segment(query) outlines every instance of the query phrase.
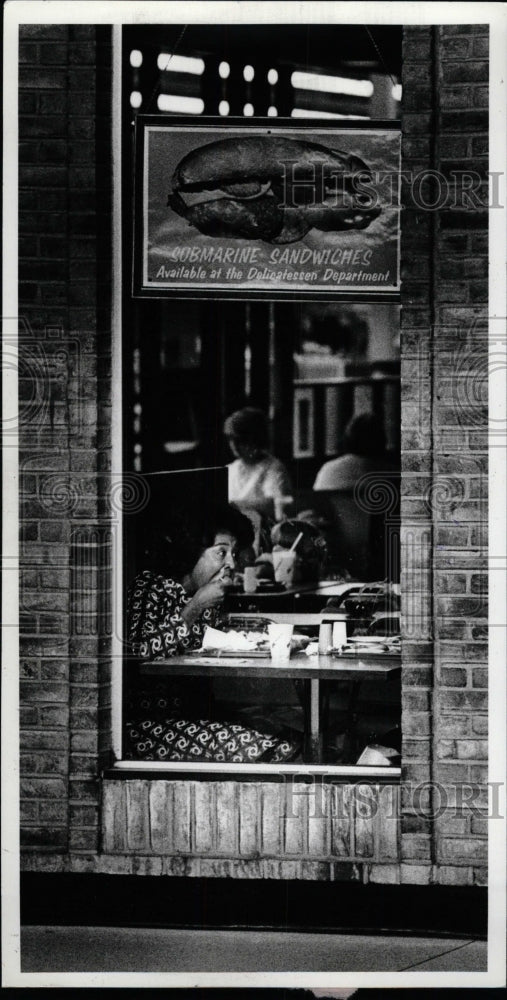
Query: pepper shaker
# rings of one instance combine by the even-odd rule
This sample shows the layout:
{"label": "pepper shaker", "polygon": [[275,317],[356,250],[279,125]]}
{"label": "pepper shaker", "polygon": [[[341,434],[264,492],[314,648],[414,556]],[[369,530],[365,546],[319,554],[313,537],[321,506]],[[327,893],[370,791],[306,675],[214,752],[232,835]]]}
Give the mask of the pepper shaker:
{"label": "pepper shaker", "polygon": [[333,625],[331,621],[322,621],[319,626],[318,651],[321,654],[327,654],[332,647],[333,631]]}

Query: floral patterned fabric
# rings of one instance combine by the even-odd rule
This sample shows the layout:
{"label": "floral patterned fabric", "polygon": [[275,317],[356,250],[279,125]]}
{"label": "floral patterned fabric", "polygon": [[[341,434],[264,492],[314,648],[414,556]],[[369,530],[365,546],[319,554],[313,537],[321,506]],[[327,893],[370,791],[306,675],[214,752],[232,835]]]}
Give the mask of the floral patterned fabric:
{"label": "floral patterned fabric", "polygon": [[126,759],[162,761],[208,761],[230,763],[274,762],[292,759],[298,747],[292,742],[245,727],[238,723],[204,720],[167,719],[162,721],[145,719],[140,722],[128,722],[126,726]]}
{"label": "floral patterned fabric", "polygon": [[218,615],[216,609],[206,609],[197,621],[189,628],[182,616],[182,611],[190,599],[182,585],[161,575],[156,575],[147,570],[138,575],[129,591],[127,610],[128,628],[128,636],[133,655],[152,660],[163,659],[201,646],[205,625],[216,625]]}
{"label": "floral patterned fabric", "polygon": [[[299,750],[298,744],[287,739],[252,729],[235,722],[224,722],[206,717],[213,704],[211,677],[156,679],[147,687],[147,678],[127,677],[125,695],[124,757],[128,760],[179,761],[209,761],[229,763],[275,762],[292,759]],[[208,608],[190,628],[182,617],[182,611],[190,599],[182,584],[145,570],[137,576],[129,592],[127,609],[128,637],[133,655],[154,661],[168,658],[200,647],[206,625],[216,626],[219,620],[219,611]]]}

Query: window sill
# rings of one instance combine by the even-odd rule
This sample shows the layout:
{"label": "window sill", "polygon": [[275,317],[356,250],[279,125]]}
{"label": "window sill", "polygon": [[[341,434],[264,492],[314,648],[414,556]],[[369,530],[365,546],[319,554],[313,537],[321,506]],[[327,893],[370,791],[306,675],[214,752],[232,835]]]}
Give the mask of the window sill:
{"label": "window sill", "polygon": [[372,780],[376,782],[399,784],[402,769],[395,767],[308,764],[229,764],[213,763],[192,765],[188,762],[163,763],[152,761],[117,761],[112,767],[104,771],[102,777],[106,779],[133,779],[138,778],[192,780],[207,781],[212,780],[225,781],[285,781],[291,778],[310,779],[333,782],[362,783]]}

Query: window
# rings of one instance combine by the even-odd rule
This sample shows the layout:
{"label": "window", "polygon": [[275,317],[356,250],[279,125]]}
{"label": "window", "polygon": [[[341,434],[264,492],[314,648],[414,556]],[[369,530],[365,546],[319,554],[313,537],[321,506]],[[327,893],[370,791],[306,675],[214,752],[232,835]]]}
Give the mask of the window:
{"label": "window", "polygon": [[[123,459],[126,473],[145,477],[150,497],[167,488],[173,505],[185,508],[202,487],[188,487],[188,477],[202,469],[223,470],[232,457],[222,430],[226,416],[244,406],[256,406],[266,413],[270,451],[285,463],[293,486],[284,506],[268,512],[272,519],[297,519],[310,510],[315,532],[325,540],[330,558],[319,582],[307,574],[285,591],[266,569],[265,584],[246,594],[239,572],[228,591],[219,626],[247,632],[250,643],[266,642],[267,621],[293,624],[296,651],[284,666],[275,666],[262,648],[200,657],[182,644],[177,655],[157,660],[131,655],[123,662],[122,753],[125,767],[223,767],[273,769],[306,765],[351,770],[369,747],[378,746],[361,766],[395,772],[400,750],[398,518],[397,475],[399,468],[399,318],[397,305],[343,303],[132,300],[129,279],[131,271],[131,132],[134,113],[292,116],[395,117],[399,106],[397,29],[393,28],[382,66],[366,29],[346,29],[349,43],[332,49],[322,30],[318,34],[321,56],[310,71],[302,59],[303,36],[272,28],[272,47],[263,43],[263,63],[258,63],[253,35],[239,27],[229,31],[228,49],[218,27],[193,25],[180,38],[176,26],[123,29],[123,214]],[[370,465],[362,496],[325,487],[312,491],[319,468],[340,456],[344,430],[352,417],[371,413],[385,437],[386,461]],[[142,571],[152,508],[124,517],[123,570],[125,592]],[[304,642],[322,643],[329,632],[329,645],[348,643],[346,656],[307,656]],[[175,602],[174,593],[157,592],[158,583],[138,601]],[[215,472],[213,494],[225,500],[227,488],[223,472]],[[380,511],[374,496],[380,475],[390,500]],[[274,543],[261,537],[256,522],[256,554]],[[172,609],[180,628],[182,607]]]}

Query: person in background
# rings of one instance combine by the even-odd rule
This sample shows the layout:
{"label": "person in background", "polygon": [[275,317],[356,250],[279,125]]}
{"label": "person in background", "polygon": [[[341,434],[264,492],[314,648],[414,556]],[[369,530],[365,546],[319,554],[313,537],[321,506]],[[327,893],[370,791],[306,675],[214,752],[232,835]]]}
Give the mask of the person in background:
{"label": "person in background", "polygon": [[371,472],[392,471],[392,464],[387,461],[385,453],[386,445],[383,429],[379,418],[370,412],[363,412],[352,418],[346,426],[343,438],[343,454],[323,465],[318,473],[313,486],[314,491],[328,490],[352,491],[359,480],[366,474]]}
{"label": "person in background", "polygon": [[271,532],[271,543],[272,551],[259,556],[256,561],[259,568],[259,575],[272,579],[273,573],[273,552],[282,549],[290,549],[297,539],[301,535],[296,547],[296,559],[294,579],[295,583],[318,581],[327,561],[328,551],[326,540],[319,528],[304,520],[295,518],[282,521],[272,527]]}
{"label": "person in background", "polygon": [[253,509],[263,516],[273,517],[276,500],[291,494],[291,483],[287,470],[281,461],[268,451],[268,427],[266,417],[262,410],[250,406],[235,412],[226,419],[224,426],[224,432],[235,459],[229,466],[229,501],[244,510]]}

